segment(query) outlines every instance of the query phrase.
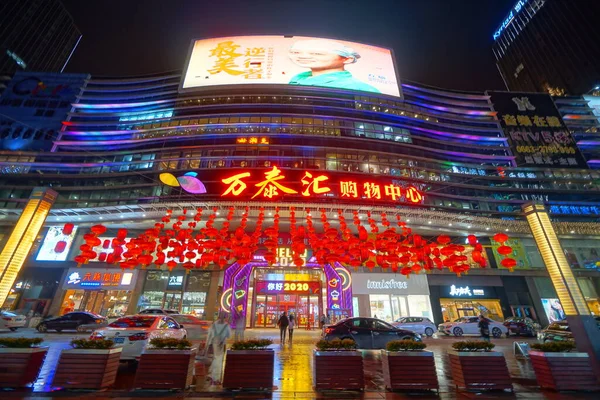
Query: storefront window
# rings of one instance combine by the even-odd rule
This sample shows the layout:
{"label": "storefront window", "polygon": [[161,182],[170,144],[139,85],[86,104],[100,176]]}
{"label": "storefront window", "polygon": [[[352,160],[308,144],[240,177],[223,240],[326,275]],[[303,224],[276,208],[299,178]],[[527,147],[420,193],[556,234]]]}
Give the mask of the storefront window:
{"label": "storefront window", "polygon": [[444,299],[440,299],[443,318],[444,322],[453,321],[464,316],[474,316],[483,315],[495,321],[504,321],[504,317],[499,300],[494,299],[486,300],[481,299],[476,301],[470,300]]}
{"label": "storefront window", "polygon": [[[425,295],[408,295],[408,307],[410,316],[421,316],[433,319],[429,297]],[[404,316],[404,314],[401,315]]]}
{"label": "storefront window", "polygon": [[393,317],[391,303],[389,295],[370,295],[370,303],[371,315],[372,317],[391,322],[393,321]]}
{"label": "storefront window", "polygon": [[169,271],[148,271],[143,292],[139,299],[138,306],[138,311],[148,308],[162,308],[163,306],[164,297],[169,277]]}

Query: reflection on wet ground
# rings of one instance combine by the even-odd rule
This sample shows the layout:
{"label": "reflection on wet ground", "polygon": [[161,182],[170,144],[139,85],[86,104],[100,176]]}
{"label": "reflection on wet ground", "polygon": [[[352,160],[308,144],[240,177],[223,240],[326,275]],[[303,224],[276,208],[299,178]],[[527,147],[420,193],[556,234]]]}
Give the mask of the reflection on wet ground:
{"label": "reflection on wet ground", "polygon": [[[100,392],[64,391],[50,386],[61,350],[69,347],[69,343],[72,338],[86,336],[72,333],[46,334],[46,345],[50,347],[45,363],[32,391],[18,392],[0,392],[0,398],[92,398],[96,399],[113,398],[200,398],[279,399],[402,399],[406,398],[427,399],[431,398],[454,399],[482,398],[565,399],[598,399],[597,395],[584,393],[560,394],[549,392],[540,392],[536,385],[534,373],[528,360],[515,357],[513,353],[513,344],[516,340],[532,342],[532,339],[515,338],[492,340],[497,345],[496,349],[505,353],[508,367],[514,382],[515,393],[494,392],[476,393],[456,390],[451,379],[447,351],[457,339],[452,337],[426,338],[428,349],[434,352],[440,386],[439,397],[436,393],[407,394],[386,392],[384,387],[380,351],[368,350],[363,351],[366,387],[363,392],[321,392],[316,394],[313,390],[312,353],[315,343],[319,338],[319,332],[315,331],[295,330],[293,343],[279,344],[279,331],[266,329],[246,330],[246,338],[270,338],[274,340],[272,347],[275,351],[275,370],[272,393],[227,392],[218,387],[211,386],[205,381],[207,368],[198,361],[195,371],[195,384],[190,391],[182,392],[132,391],[136,368],[135,364],[121,363],[115,386],[109,391]],[[23,331],[9,336],[42,336],[35,331]]]}

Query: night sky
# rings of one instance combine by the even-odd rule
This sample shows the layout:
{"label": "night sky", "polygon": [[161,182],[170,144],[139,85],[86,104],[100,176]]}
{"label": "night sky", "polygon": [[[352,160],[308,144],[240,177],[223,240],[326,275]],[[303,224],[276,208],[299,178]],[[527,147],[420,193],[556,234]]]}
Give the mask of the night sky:
{"label": "night sky", "polygon": [[492,53],[493,33],[508,13],[515,0],[254,0],[170,0],[125,1],[121,0],[62,0],[84,35],[65,72],[83,72],[98,76],[131,76],[183,69],[191,39],[257,34],[296,35],[335,38],[390,48],[394,50],[400,78],[443,88],[471,91],[483,91],[487,89],[505,89]]}

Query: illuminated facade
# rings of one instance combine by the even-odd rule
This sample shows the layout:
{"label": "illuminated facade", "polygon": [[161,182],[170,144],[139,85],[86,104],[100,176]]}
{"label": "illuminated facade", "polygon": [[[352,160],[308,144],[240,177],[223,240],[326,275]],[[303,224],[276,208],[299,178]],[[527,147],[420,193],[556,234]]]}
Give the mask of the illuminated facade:
{"label": "illuminated facade", "polygon": [[[54,292],[41,309],[54,314],[76,308],[118,314],[156,305],[211,316],[218,305],[246,314],[248,326],[274,326],[274,319],[283,309],[298,312],[301,325],[316,324],[321,313],[373,315],[390,320],[413,314],[430,316],[436,321],[484,312],[499,320],[513,314],[548,321],[551,301],[557,298],[520,206],[530,201],[545,201],[570,265],[592,312],[600,313],[597,239],[600,235],[600,172],[596,171],[595,146],[582,149],[583,165],[527,166],[520,165],[489,94],[456,92],[409,83],[402,84],[403,99],[383,95],[304,87],[263,86],[259,88],[216,89],[179,93],[180,73],[126,79],[87,79],[49,152],[0,151],[0,206],[3,228],[7,234],[34,186],[50,186],[59,193],[48,218],[46,238],[40,237],[25,270],[36,270],[40,276],[51,269],[63,268]],[[234,207],[233,225],[243,219],[244,207],[248,206],[248,229],[254,230],[260,207],[264,209],[264,227],[272,226],[274,214],[282,220],[275,267],[268,268],[259,253],[249,264],[194,270],[188,275],[179,265],[172,270],[143,269],[126,284],[103,288],[102,273],[115,267],[94,260],[87,265],[94,286],[68,283],[83,234],[95,223],[109,227],[102,240],[115,238],[118,229],[127,228],[131,234],[145,231],[171,211],[173,216],[206,210],[200,226],[215,209],[215,224],[225,223],[229,208]],[[303,219],[313,211],[316,220],[323,209],[331,224],[339,224],[340,212],[350,221],[355,210],[366,223],[370,211],[387,212],[391,220],[397,214],[425,238],[448,233],[456,243],[464,243],[468,234],[478,235],[490,267],[460,278],[448,273],[432,273],[419,283],[375,266],[372,272],[360,265],[357,270],[336,264],[322,269],[308,252],[303,270],[292,267],[284,233],[290,229],[290,212],[292,205]],[[41,249],[45,245],[51,255],[60,230],[49,236],[50,229],[69,222],[80,227],[72,236],[72,246],[53,262]],[[507,232],[517,265],[511,274],[502,267],[492,234]],[[22,308],[31,302],[27,281],[17,279],[9,307]],[[569,107],[558,106],[565,124],[579,141],[577,122],[569,120]]]}

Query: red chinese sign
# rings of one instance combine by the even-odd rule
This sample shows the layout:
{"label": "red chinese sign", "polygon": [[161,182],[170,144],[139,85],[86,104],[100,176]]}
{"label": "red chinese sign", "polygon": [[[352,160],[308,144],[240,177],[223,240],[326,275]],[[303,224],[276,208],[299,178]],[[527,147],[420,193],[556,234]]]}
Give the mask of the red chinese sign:
{"label": "red chinese sign", "polygon": [[253,179],[253,175],[250,171],[237,172],[220,180],[225,186],[221,193],[221,197],[230,196],[236,197],[243,196],[251,196],[250,199],[275,199],[285,195],[299,195],[310,198],[326,196],[335,196],[348,199],[363,199],[392,202],[405,202],[415,204],[421,204],[424,198],[423,193],[414,186],[403,186],[393,183],[384,184],[373,180],[362,180],[343,177],[333,181],[327,174],[305,171],[301,179],[297,180],[287,179],[285,172],[275,166],[263,173],[258,183],[250,183]]}

